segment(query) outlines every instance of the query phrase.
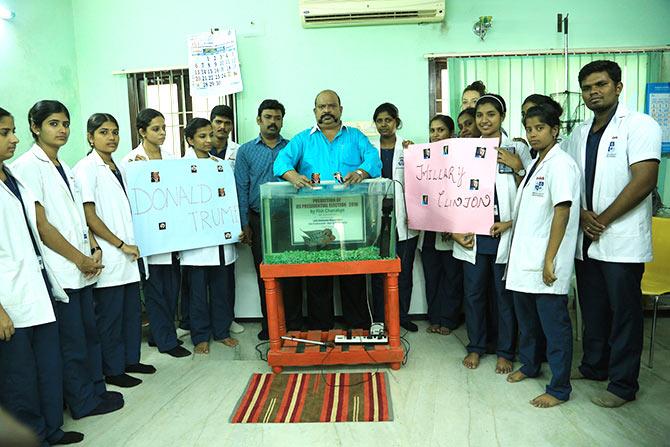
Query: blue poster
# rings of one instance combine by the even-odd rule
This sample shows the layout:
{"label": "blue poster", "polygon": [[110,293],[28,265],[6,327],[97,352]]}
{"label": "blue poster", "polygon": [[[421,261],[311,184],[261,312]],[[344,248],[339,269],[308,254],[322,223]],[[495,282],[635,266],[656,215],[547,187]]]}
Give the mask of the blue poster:
{"label": "blue poster", "polygon": [[645,112],[657,121],[661,127],[662,133],[662,153],[670,153],[670,83],[647,83],[646,92]]}
{"label": "blue poster", "polygon": [[130,203],[136,242],[144,256],[149,255],[238,242],[241,230],[235,180],[232,167],[228,161],[208,159],[179,159],[177,160],[156,160],[131,163],[126,166],[127,193]]}

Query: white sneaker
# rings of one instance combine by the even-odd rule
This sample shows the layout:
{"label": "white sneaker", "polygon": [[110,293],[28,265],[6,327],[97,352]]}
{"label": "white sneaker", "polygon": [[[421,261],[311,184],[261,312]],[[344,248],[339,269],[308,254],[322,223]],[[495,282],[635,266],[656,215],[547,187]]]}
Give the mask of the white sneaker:
{"label": "white sneaker", "polygon": [[229,329],[231,333],[235,333],[236,334],[244,332],[244,330],[245,330],[243,326],[234,321],[231,324]]}

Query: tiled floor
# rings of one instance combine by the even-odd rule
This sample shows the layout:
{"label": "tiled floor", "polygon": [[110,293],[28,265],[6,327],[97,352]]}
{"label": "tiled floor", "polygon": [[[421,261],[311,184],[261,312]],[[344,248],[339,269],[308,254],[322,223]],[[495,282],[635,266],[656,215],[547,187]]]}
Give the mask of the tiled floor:
{"label": "tiled floor", "polygon": [[[461,366],[466,338],[464,326],[449,336],[426,334],[426,322],[419,322],[420,332],[405,335],[411,346],[408,363],[398,371],[387,370],[390,376],[394,421],[385,423],[285,424],[229,424],[228,419],[252,373],[270,371],[266,363],[260,360],[256,351],[258,323],[247,323],[245,332],[239,336],[240,346],[233,349],[214,343],[210,354],[174,359],[143,345],[143,361],[159,368],[155,375],[142,377],[145,381],[138,387],[123,391],[127,403],[122,410],[112,414],[75,421],[66,418],[65,428],[83,431],[86,435],[85,446],[293,446],[538,446],[670,446],[670,318],[659,320],[654,369],[647,368],[648,340],[646,336],[638,400],[618,409],[603,409],[593,405],[588,398],[606,384],[583,381],[573,382],[574,390],[570,401],[556,408],[541,410],[528,405],[529,400],[542,392],[549,373],[545,365],[544,377],[515,384],[506,383],[504,376],[494,374],[495,356],[483,357],[479,370],[470,371]],[[579,358],[581,345],[575,342],[575,359]],[[645,329],[648,335],[651,326],[649,318]],[[345,367],[328,369],[345,371]]]}

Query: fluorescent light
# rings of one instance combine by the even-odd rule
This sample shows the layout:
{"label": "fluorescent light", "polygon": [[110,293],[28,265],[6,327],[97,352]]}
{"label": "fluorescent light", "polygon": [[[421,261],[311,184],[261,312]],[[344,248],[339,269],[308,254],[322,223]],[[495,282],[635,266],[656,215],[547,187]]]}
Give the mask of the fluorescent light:
{"label": "fluorescent light", "polygon": [[12,11],[1,5],[0,6],[0,19],[9,20],[10,20],[15,17],[15,13]]}

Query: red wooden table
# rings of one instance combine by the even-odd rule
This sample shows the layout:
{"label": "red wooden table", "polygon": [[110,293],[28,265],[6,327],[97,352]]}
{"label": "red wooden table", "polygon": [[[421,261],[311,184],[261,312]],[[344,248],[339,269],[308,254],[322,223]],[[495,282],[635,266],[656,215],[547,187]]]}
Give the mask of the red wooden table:
{"label": "red wooden table", "polygon": [[[400,271],[400,259],[396,259],[304,264],[261,264],[260,271],[265,287],[270,349],[268,353],[268,362],[274,373],[280,373],[285,366],[309,366],[318,365],[388,363],[392,369],[399,369],[404,355],[400,339],[398,284],[398,275]],[[389,344],[377,345],[337,345],[330,347],[298,343],[281,339],[283,335],[320,341],[333,341],[336,334],[346,335],[346,330],[316,331],[301,332],[295,331],[287,332],[281,287],[278,278],[293,277],[328,276],[356,275],[359,274],[384,274],[385,325]],[[352,330],[352,335],[357,336],[368,335],[368,330]]]}

